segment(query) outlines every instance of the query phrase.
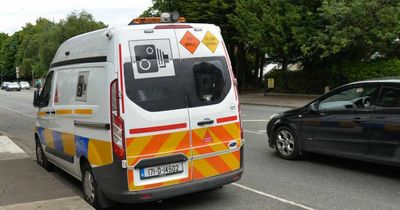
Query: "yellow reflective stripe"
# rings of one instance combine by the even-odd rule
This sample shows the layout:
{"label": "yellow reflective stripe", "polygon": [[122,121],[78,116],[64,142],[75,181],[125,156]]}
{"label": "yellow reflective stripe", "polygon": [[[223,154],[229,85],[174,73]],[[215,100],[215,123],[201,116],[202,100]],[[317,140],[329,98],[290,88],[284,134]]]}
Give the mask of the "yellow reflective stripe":
{"label": "yellow reflective stripe", "polygon": [[75,136],[71,134],[65,133],[61,133],[61,137],[63,145],[64,153],[68,154],[72,156],[74,156],[76,155],[75,146]]}
{"label": "yellow reflective stripe", "polygon": [[74,114],[87,114],[88,115],[93,113],[93,110],[91,109],[75,109],[74,112]]}
{"label": "yellow reflective stripe", "polygon": [[72,110],[66,109],[62,109],[58,110],[55,110],[55,114],[72,114]]}
{"label": "yellow reflective stripe", "polygon": [[239,123],[234,123],[232,124],[228,124],[223,126],[226,131],[234,138],[232,139],[240,139],[240,127]]}
{"label": "yellow reflective stripe", "polygon": [[205,177],[209,177],[214,176],[219,174],[214,168],[213,166],[208,163],[205,159],[201,159],[197,160],[194,160],[193,163],[194,167]]}
{"label": "yellow reflective stripe", "polygon": [[112,163],[112,155],[111,142],[101,141],[93,139],[89,139],[88,148],[88,159],[91,164],[96,165],[104,165]]}
{"label": "yellow reflective stripe", "polygon": [[45,116],[46,114],[46,112],[38,112],[37,115],[40,116]]}
{"label": "yellow reflective stripe", "polygon": [[130,157],[134,157],[140,155],[141,153],[147,145],[151,140],[154,137],[152,136],[146,136],[144,137],[140,137],[134,138],[131,140],[129,141],[133,141],[128,145],[127,152],[127,156]]}
{"label": "yellow reflective stripe", "polygon": [[46,146],[50,147],[51,148],[55,148],[54,144],[53,133],[52,131],[48,129],[44,129],[44,136],[46,144]]}
{"label": "yellow reflective stripe", "polygon": [[[175,152],[180,143],[185,140],[184,138],[186,134],[186,131],[182,131],[184,132],[179,132],[173,133],[168,137],[167,142],[166,140],[160,149],[159,149],[158,153],[173,152]],[[188,147],[187,149],[189,149]]]}
{"label": "yellow reflective stripe", "polygon": [[225,163],[226,164],[230,167],[231,170],[235,170],[239,168],[240,167],[240,163],[232,153],[227,153],[229,154],[224,154],[219,156]]}

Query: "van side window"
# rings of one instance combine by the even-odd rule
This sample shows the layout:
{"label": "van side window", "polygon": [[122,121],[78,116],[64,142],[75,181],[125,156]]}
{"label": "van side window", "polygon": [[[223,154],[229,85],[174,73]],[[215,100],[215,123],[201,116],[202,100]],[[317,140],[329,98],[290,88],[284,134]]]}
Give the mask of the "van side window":
{"label": "van side window", "polygon": [[40,96],[40,107],[47,107],[49,103],[51,96],[51,92],[53,76],[54,72],[52,71],[50,72],[49,72],[42,90]]}
{"label": "van side window", "polygon": [[383,88],[382,89],[380,99],[380,106],[383,107],[400,107],[400,90],[399,88],[389,87],[385,87]]}

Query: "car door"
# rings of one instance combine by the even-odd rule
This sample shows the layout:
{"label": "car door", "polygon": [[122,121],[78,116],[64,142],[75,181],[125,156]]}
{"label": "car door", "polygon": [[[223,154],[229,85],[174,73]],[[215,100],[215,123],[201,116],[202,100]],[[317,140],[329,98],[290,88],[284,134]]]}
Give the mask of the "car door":
{"label": "car door", "polygon": [[[53,135],[53,131],[54,119],[55,112],[53,104],[53,90],[55,75],[54,71],[50,71],[47,76],[42,90],[40,94],[40,98],[39,109],[38,111],[36,125],[38,129],[39,137],[41,142],[44,147],[44,151],[47,153],[56,149],[57,145],[54,141]],[[48,157],[51,158],[51,156]]]}
{"label": "car door", "polygon": [[349,155],[362,155],[366,154],[368,147],[368,138],[370,134],[370,121],[375,101],[377,87],[373,84],[359,84],[342,88],[323,98],[317,102],[318,106],[318,111],[307,114],[303,117],[303,129],[306,148],[309,150],[332,154]]}
{"label": "car door", "polygon": [[371,120],[372,130],[369,144],[368,157],[380,160],[399,163],[400,161],[400,92],[400,84],[383,84],[380,91],[380,95],[378,99],[378,102]]}

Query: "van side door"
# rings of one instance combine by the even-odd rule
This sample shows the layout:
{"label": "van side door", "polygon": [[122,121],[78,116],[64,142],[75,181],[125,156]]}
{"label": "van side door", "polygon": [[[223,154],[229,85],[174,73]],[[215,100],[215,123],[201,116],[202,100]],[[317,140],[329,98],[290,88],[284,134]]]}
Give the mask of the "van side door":
{"label": "van side door", "polygon": [[37,127],[40,140],[45,152],[48,153],[48,151],[56,148],[56,145],[54,143],[52,130],[55,112],[53,104],[54,85],[55,73],[54,71],[50,71],[47,76],[42,90],[40,94],[40,98],[39,109],[37,115],[36,127]]}
{"label": "van side door", "polygon": [[126,157],[128,165],[128,186],[131,191],[155,188],[161,186],[165,186],[188,182],[191,180],[191,146],[189,128],[189,119],[186,101],[184,95],[184,69],[181,69],[176,37],[173,29],[155,29],[150,34],[141,29],[132,29],[121,37],[122,42],[120,54],[124,68],[118,66],[119,71],[123,70],[124,74],[119,74],[119,83],[123,77],[124,92],[121,96],[121,106],[119,110],[124,121],[125,131]]}
{"label": "van side door", "polygon": [[193,164],[193,181],[226,173],[240,169],[241,165],[241,132],[239,118],[239,109],[236,90],[230,70],[229,59],[224,49],[222,38],[217,27],[204,25],[201,31],[198,28],[176,29],[176,33],[179,43],[178,43],[181,61],[181,67],[185,72],[185,95],[189,108],[190,126],[192,146]]}

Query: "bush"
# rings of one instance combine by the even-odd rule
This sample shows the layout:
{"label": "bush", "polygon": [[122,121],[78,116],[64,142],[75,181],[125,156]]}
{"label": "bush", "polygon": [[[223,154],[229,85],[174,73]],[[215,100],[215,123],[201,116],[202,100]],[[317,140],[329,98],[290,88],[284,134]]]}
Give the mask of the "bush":
{"label": "bush", "polygon": [[313,70],[307,69],[300,71],[290,72],[292,71],[283,72],[278,70],[271,72],[266,75],[266,78],[274,78],[275,82],[275,87],[272,92],[283,93],[316,94],[323,94],[325,86],[329,86],[331,89],[352,82],[385,77],[400,77],[400,59],[391,59],[389,60],[375,60],[367,62],[357,62],[345,61],[324,69]]}

